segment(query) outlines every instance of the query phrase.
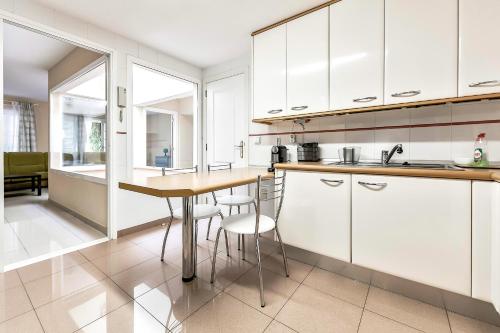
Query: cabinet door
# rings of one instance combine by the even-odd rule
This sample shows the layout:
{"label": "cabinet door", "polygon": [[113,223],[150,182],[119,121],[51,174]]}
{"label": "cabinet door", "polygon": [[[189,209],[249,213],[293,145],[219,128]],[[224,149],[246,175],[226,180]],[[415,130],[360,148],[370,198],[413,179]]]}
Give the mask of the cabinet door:
{"label": "cabinet door", "polygon": [[383,105],[384,45],[384,0],[345,0],[330,6],[330,108],[335,110],[379,105]]}
{"label": "cabinet door", "polygon": [[253,79],[254,101],[254,119],[266,118],[280,116],[286,114],[286,24],[280,26],[255,36],[253,40],[253,71],[254,75]]}
{"label": "cabinet door", "polygon": [[386,56],[385,75],[385,103],[389,104],[455,97],[457,96],[457,81],[458,5],[457,0],[385,0],[385,52]]}
{"label": "cabinet door", "polygon": [[460,0],[459,5],[459,35],[460,39],[459,54],[459,95],[464,96],[500,92],[500,51],[498,18],[500,17],[500,1],[496,0]]}
{"label": "cabinet door", "polygon": [[492,226],[492,233],[491,242],[492,246],[491,257],[491,273],[492,271],[491,280],[491,296],[492,302],[498,312],[500,313],[500,183],[496,183],[494,191],[494,200]]}
{"label": "cabinet door", "polygon": [[284,243],[316,253],[350,262],[350,174],[295,172],[289,171],[286,177],[286,191],[278,225]]}
{"label": "cabinet door", "polygon": [[469,296],[471,295],[471,181],[403,177],[352,175],[352,263],[418,282]]}
{"label": "cabinet door", "polygon": [[290,115],[314,112],[327,111],[329,107],[329,54],[328,22],[329,10],[327,7],[287,23],[287,105]]}

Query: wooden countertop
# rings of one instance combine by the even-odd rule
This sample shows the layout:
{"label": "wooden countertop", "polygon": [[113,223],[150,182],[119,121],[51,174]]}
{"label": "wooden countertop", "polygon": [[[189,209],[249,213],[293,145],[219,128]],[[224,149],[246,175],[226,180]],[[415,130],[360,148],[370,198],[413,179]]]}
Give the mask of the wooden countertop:
{"label": "wooden countertop", "polygon": [[270,176],[266,168],[250,168],[234,168],[230,170],[224,170],[208,172],[189,173],[150,177],[142,176],[135,176],[129,180],[119,182],[119,188],[122,189],[158,197],[183,197],[196,195],[248,184],[255,183],[259,175],[264,176]]}
{"label": "wooden countertop", "polygon": [[360,174],[387,175],[417,177],[440,178],[455,179],[478,180],[491,181],[495,180],[500,182],[500,170],[496,169],[474,169],[452,170],[439,169],[409,168],[385,167],[354,167],[334,165],[326,165],[319,162],[293,162],[276,164],[275,167],[279,169],[303,171],[328,172]]}

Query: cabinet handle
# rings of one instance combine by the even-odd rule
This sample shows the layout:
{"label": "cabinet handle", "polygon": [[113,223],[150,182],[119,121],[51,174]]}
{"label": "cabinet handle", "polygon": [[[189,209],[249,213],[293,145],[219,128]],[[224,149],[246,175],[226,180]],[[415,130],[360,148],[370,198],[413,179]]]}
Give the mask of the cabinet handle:
{"label": "cabinet handle", "polygon": [[320,179],[320,181],[329,186],[338,186],[344,183],[344,180],[332,180],[324,179]]}
{"label": "cabinet handle", "polygon": [[291,107],[291,110],[295,111],[299,111],[304,110],[308,108],[308,106],[298,106],[294,107]]}
{"label": "cabinet handle", "polygon": [[410,90],[412,91],[408,91],[397,93],[395,93],[390,96],[394,97],[410,97],[415,96],[421,94],[421,91],[419,90]]}
{"label": "cabinet handle", "polygon": [[273,109],[275,110],[271,110],[267,111],[267,113],[272,114],[277,114],[282,112],[284,110],[280,109]]}
{"label": "cabinet handle", "polygon": [[353,102],[363,103],[372,101],[377,99],[377,97],[373,96],[368,96],[370,97],[365,97],[361,98],[353,99]]}
{"label": "cabinet handle", "polygon": [[499,80],[488,80],[490,81],[485,81],[473,83],[469,84],[469,87],[473,87],[471,88],[477,87],[494,86],[499,84],[500,82]]}
{"label": "cabinet handle", "polygon": [[358,185],[359,184],[363,186],[371,186],[386,187],[387,185],[387,183],[376,183],[368,182],[358,181]]}

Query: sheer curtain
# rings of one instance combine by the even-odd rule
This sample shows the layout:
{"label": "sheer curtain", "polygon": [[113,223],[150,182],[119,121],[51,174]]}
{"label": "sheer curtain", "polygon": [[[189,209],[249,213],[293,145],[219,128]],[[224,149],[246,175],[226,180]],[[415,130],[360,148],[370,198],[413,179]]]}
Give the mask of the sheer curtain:
{"label": "sheer curtain", "polygon": [[36,151],[36,126],[34,108],[34,104],[27,102],[14,102],[13,104],[14,108],[18,111],[19,115],[19,151],[24,152],[32,152]]}
{"label": "sheer curtain", "polygon": [[4,139],[3,148],[5,152],[15,152],[19,151],[19,112],[14,107],[11,103],[4,103],[4,109],[3,113],[4,119]]}

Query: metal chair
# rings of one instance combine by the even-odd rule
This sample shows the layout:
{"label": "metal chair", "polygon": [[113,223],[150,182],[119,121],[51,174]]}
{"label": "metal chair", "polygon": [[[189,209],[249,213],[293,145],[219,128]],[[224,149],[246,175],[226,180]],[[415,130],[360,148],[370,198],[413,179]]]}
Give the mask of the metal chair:
{"label": "metal chair", "polygon": [[[198,220],[209,218],[209,223],[211,223],[213,217],[219,215],[223,220],[224,218],[220,208],[214,205],[208,204],[198,204],[198,196],[196,196],[196,203],[193,207],[193,219],[195,223],[195,244],[197,244],[198,228]],[[174,218],[179,219],[183,219],[183,214],[182,207],[174,210],[171,203],[170,198],[166,198],[170,214],[170,216],[163,241],[161,257],[161,261],[164,261],[165,248],[167,239],[172,222]],[[198,167],[196,166],[192,168],[187,168],[171,169],[167,170],[175,173],[172,174],[193,173],[198,173]],[[228,242],[227,233],[225,235],[227,256],[229,256],[229,246]],[[197,261],[197,251],[195,251],[195,264]],[[163,176],[167,175],[163,168],[162,171]],[[196,264],[195,266],[195,274],[196,272]]]}
{"label": "metal chair", "polygon": [[[215,276],[216,254],[221,231],[245,235],[254,235],[256,244],[256,252],[258,267],[261,307],[265,307],[262,273],[259,238],[259,234],[269,231],[275,230],[277,236],[281,247],[284,263],[287,278],[289,273],[287,260],[285,250],[278,227],[278,220],[282,205],[284,196],[286,171],[283,171],[282,176],[262,179],[260,175],[258,178],[256,192],[256,213],[233,215],[226,218],[221,222],[221,226],[218,231],[215,243],[214,254],[212,264],[211,283],[214,282]],[[261,215],[261,201],[277,200],[279,199],[278,207],[274,218],[265,215]]]}
{"label": "metal chair", "polygon": [[[236,206],[239,214],[241,213],[241,206],[248,205],[254,205],[254,197],[247,195],[235,195],[233,192],[233,188],[230,188],[230,194],[217,197],[214,191],[212,194],[215,205],[220,205],[229,206],[229,215],[232,215],[232,208]],[[221,162],[223,163],[209,164],[208,169],[209,172],[223,170],[232,170],[232,163],[228,162]],[[208,240],[211,226],[211,220],[209,223],[206,236],[206,240]],[[240,249],[240,236],[238,236],[238,249]],[[242,234],[243,247],[244,249],[244,239]]]}

